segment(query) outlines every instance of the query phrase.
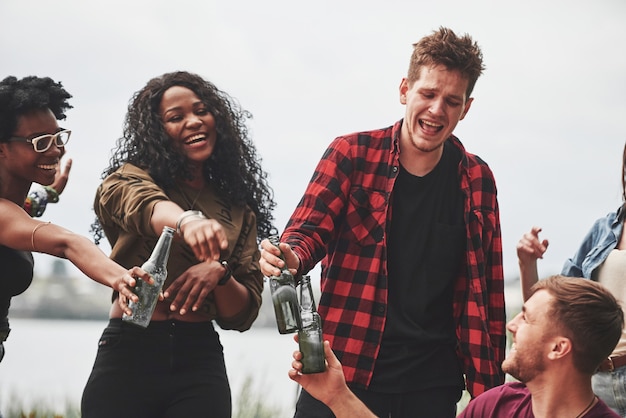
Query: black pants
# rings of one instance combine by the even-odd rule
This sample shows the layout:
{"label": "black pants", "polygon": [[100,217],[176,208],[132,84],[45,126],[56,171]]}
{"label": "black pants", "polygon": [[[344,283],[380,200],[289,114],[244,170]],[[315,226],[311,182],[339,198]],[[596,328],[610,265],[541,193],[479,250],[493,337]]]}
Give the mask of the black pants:
{"label": "black pants", "polygon": [[[5,351],[3,344],[7,339],[10,332],[9,322],[7,317],[0,317],[0,363],[4,357]],[[0,418],[2,418],[1,414]]]}
{"label": "black pants", "polygon": [[[462,393],[461,389],[445,387],[399,394],[388,394],[356,389],[352,390],[368,407],[376,416],[387,418],[452,418],[456,417],[456,404],[460,400]],[[295,418],[334,418],[334,414],[322,403],[303,390],[302,390],[296,406]]]}
{"label": "black pants", "polygon": [[195,323],[176,321],[154,321],[145,329],[125,323],[118,319],[112,319],[100,338],[96,360],[82,396],[81,413],[83,418],[167,418],[198,417],[231,418],[231,394],[224,363],[222,346],[211,322]]}

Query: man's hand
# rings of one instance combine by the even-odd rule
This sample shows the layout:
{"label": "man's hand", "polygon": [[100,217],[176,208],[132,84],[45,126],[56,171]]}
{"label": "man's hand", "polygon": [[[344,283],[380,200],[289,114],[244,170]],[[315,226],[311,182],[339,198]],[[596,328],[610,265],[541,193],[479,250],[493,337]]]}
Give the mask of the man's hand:
{"label": "man's hand", "polygon": [[517,245],[517,253],[520,264],[526,264],[534,262],[538,259],[541,259],[546,251],[549,244],[548,240],[544,240],[540,241],[538,235],[543,230],[539,227],[533,226],[530,232],[525,233],[519,241]]}
{"label": "man's hand", "polygon": [[[264,239],[261,243],[261,257],[259,263],[263,274],[268,277],[280,275],[281,271],[285,266],[285,261],[292,274],[296,274],[300,264],[300,260],[296,254],[287,243],[280,243],[278,248],[271,243],[268,239]],[[280,257],[281,252],[285,260],[284,262]]]}

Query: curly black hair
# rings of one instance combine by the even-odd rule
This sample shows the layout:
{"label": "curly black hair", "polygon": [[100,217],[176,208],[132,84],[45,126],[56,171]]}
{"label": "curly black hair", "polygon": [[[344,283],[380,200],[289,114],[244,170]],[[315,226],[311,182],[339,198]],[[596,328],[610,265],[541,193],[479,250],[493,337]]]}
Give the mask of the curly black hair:
{"label": "curly black hair", "polygon": [[17,127],[18,117],[33,110],[50,109],[58,121],[66,118],[65,111],[73,107],[67,102],[72,96],[65,90],[60,82],[56,82],[48,77],[28,76],[18,80],[15,76],[9,76],[0,82],[0,142],[6,142],[13,134]]}
{"label": "curly black hair", "polygon": [[258,241],[274,233],[272,210],[275,206],[273,191],[268,185],[267,174],[262,168],[254,145],[249,137],[246,120],[252,117],[251,113],[241,108],[237,101],[208,81],[196,74],[181,71],[164,74],[149,81],[142,89],[135,93],[129,104],[124,124],[123,136],[118,139],[108,166],[102,173],[102,179],[114,172],[125,163],[131,163],[149,172],[157,184],[165,188],[173,186],[177,179],[190,179],[191,175],[185,156],[173,143],[164,128],[159,109],[164,92],[175,85],[191,89],[208,108],[216,122],[217,140],[213,153],[203,164],[203,173],[206,179],[235,204],[248,205],[256,215]]}

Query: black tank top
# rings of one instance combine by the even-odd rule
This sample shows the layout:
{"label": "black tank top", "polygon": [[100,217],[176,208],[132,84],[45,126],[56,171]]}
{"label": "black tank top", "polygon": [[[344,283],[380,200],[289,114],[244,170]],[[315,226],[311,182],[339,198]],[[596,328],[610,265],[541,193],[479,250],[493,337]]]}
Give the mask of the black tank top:
{"label": "black tank top", "polygon": [[0,246],[0,320],[7,317],[11,298],[24,292],[31,284],[33,277],[33,270],[34,262],[32,254],[26,251],[18,251],[5,246]]}

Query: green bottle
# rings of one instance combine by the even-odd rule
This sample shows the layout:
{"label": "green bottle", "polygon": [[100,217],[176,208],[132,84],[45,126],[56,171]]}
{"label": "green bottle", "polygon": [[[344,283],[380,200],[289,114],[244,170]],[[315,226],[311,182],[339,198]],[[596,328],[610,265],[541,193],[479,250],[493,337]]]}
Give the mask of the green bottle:
{"label": "green bottle", "polygon": [[[278,330],[280,334],[296,333],[301,327],[299,307],[294,277],[285,265],[280,274],[281,275],[269,277],[269,282]],[[279,237],[275,235],[269,236],[269,241],[278,248]],[[281,258],[284,262],[284,257],[281,252]]]}
{"label": "green bottle", "polygon": [[137,303],[130,301],[129,306],[132,311],[131,315],[123,314],[122,319],[123,321],[137,325],[144,328],[148,327],[163,285],[167,277],[167,265],[172,241],[175,229],[165,226],[150,257],[141,267],[144,270],[151,275],[154,280],[153,286],[142,280],[138,279],[135,286],[134,291],[140,299]]}
{"label": "green bottle", "polygon": [[321,319],[316,310],[312,289],[309,276],[303,276],[300,283],[300,311],[302,327],[298,332],[299,350],[302,354],[302,374],[309,374],[322,372],[326,370]]}

